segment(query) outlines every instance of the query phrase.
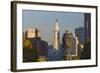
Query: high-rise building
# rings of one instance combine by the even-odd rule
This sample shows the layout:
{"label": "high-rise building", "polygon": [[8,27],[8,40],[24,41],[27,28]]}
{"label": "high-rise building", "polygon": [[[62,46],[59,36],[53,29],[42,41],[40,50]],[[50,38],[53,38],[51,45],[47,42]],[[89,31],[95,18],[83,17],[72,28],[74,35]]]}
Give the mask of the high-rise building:
{"label": "high-rise building", "polygon": [[91,14],[89,13],[84,13],[84,23],[85,35],[85,40],[90,39],[91,39]]}
{"label": "high-rise building", "polygon": [[56,23],[54,29],[54,42],[53,47],[54,49],[58,49],[59,47],[59,38],[60,40],[59,33],[59,27],[57,19],[56,18]]}
{"label": "high-rise building", "polygon": [[84,13],[84,29],[85,37],[84,35],[85,40],[84,47],[83,48],[83,52],[82,50],[80,58],[83,59],[91,59],[91,13]]}
{"label": "high-rise building", "polygon": [[38,34],[40,34],[38,29],[34,28],[31,28],[27,29],[27,30],[25,34],[25,37],[28,38],[33,38],[40,37],[40,35]]}
{"label": "high-rise building", "polygon": [[85,39],[84,28],[85,27],[79,27],[75,29],[75,33],[78,38],[80,44],[84,44]]}

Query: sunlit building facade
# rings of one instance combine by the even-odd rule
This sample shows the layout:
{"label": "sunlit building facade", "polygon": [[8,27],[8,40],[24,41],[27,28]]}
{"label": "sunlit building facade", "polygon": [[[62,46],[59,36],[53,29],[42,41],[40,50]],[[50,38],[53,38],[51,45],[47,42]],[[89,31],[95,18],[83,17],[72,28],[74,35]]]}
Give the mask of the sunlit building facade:
{"label": "sunlit building facade", "polygon": [[40,33],[38,29],[34,28],[31,28],[27,29],[27,30],[25,34],[25,37],[28,38],[33,38],[40,37]]}

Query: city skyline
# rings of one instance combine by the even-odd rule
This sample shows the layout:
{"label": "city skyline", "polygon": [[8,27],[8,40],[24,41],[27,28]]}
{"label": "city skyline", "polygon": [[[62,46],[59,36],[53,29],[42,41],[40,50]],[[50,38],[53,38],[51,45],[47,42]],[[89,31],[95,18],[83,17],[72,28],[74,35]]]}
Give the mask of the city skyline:
{"label": "city skyline", "polygon": [[[53,44],[53,36],[54,32],[53,32],[55,24],[56,24],[56,18],[58,21],[58,23],[60,31],[60,37],[61,37],[63,37],[62,36],[65,31],[65,30],[69,30],[70,32],[74,34],[75,30],[75,28],[82,27],[84,27],[84,13],[67,12],[56,12],[48,11],[50,12],[44,11],[37,11],[27,10],[23,10],[23,22],[22,20],[23,24],[23,32],[24,32],[29,28],[37,28],[40,32],[40,37],[44,40],[48,42],[48,44],[51,44],[49,45]],[[60,38],[60,44],[61,42],[61,38]]]}

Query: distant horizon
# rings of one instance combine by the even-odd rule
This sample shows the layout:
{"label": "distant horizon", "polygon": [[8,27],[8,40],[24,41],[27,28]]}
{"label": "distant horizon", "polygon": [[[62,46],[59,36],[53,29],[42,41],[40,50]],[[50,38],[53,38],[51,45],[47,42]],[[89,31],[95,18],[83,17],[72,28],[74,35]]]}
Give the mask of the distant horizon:
{"label": "distant horizon", "polygon": [[53,30],[56,22],[56,18],[58,21],[58,23],[60,31],[60,42],[61,44],[62,37],[64,32],[67,30],[73,34],[75,33],[75,28],[82,27],[84,27],[84,13],[74,12],[62,12],[46,11],[41,11],[27,10],[23,10],[23,15],[22,13],[23,17],[22,15],[23,18],[22,19],[23,29],[22,27],[24,34],[26,30],[30,28],[35,28],[39,29],[40,33],[40,36],[42,40],[47,41],[49,45],[53,44],[53,38],[54,34]]}

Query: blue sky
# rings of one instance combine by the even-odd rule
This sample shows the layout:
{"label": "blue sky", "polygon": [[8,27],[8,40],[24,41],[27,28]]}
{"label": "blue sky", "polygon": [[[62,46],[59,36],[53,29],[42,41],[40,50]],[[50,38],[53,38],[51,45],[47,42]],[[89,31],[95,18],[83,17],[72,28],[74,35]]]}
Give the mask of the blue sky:
{"label": "blue sky", "polygon": [[68,30],[72,33],[74,34],[75,30],[75,28],[84,26],[84,13],[72,12],[63,12],[49,11],[42,11],[28,10],[23,10],[22,22],[23,26],[23,32],[24,32],[29,28],[38,28],[40,31],[40,35],[42,40],[44,40],[48,42],[48,44],[52,44],[53,42],[53,33],[54,35],[53,31],[56,21],[57,18],[59,26],[60,32],[60,41],[62,38],[62,36],[65,31]]}

